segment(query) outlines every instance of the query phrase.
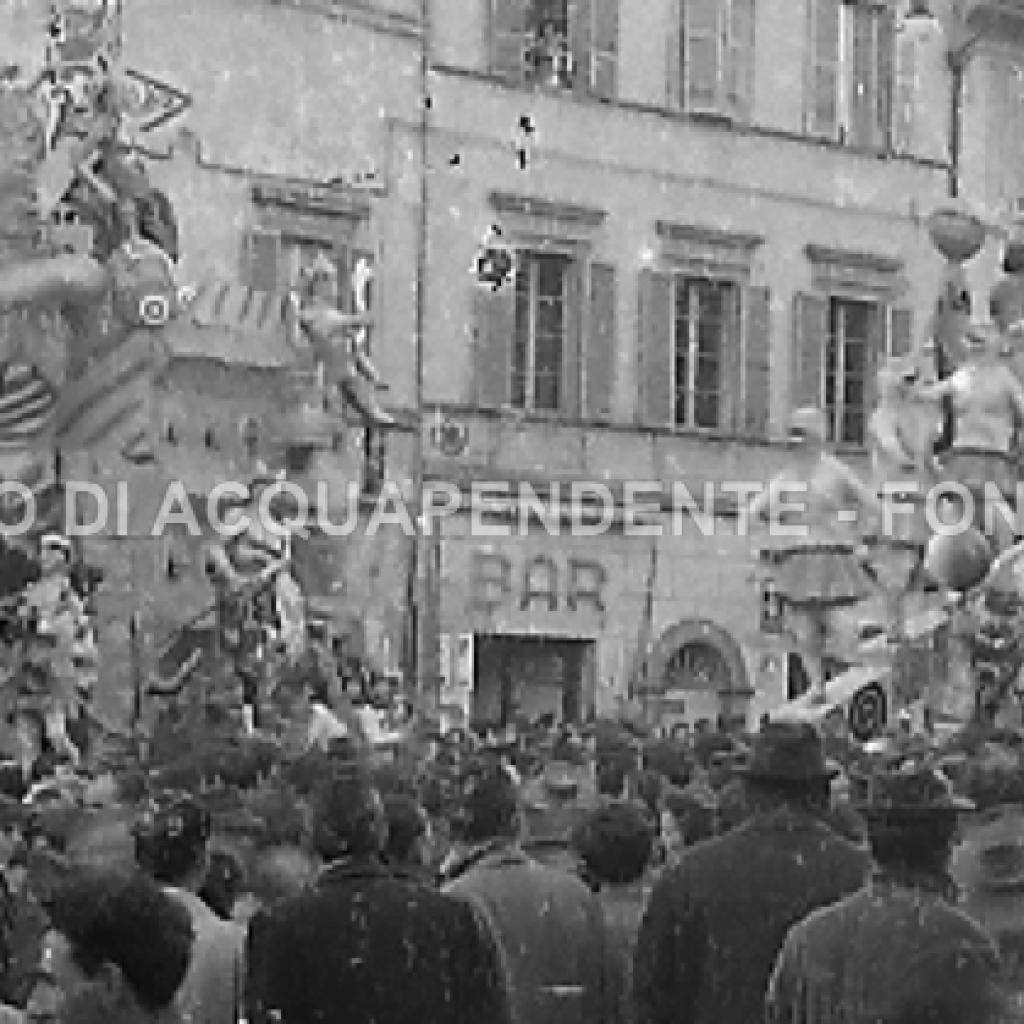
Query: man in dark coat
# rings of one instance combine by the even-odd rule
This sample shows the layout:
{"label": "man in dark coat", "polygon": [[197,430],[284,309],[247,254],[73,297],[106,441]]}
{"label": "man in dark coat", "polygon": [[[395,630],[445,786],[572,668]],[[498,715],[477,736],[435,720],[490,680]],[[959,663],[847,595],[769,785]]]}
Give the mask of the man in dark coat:
{"label": "man in dark coat", "polygon": [[947,780],[925,765],[880,774],[871,783],[869,802],[863,809],[876,868],[868,887],[834,905],[816,912],[790,930],[769,987],[765,1019],[770,1024],[875,1024],[882,1021],[970,1021],[974,1024],[989,1024],[1010,1019],[1001,986],[999,957],[994,943],[981,926],[955,907],[957,892],[948,872],[951,850],[957,831],[957,811],[970,809],[950,794]]}
{"label": "man in dark coat", "polygon": [[634,989],[638,1024],[726,1024],[760,1021],[770,974],[788,929],[812,911],[859,889],[868,872],[868,856],[838,836],[819,819],[827,806],[831,777],[820,738],[811,726],[791,723],[771,723],[756,738],[749,766],[739,771],[746,781],[751,818],[724,836],[695,845],[662,875],[653,891],[639,935],[634,970]]}
{"label": "man in dark coat", "polygon": [[314,844],[326,864],[313,890],[254,918],[249,930],[249,1020],[287,1024],[319,1024],[338,1019],[350,1024],[474,1024],[508,1019],[498,952],[485,927],[469,905],[394,876],[379,861],[384,835],[384,816],[379,796],[363,773],[353,772],[327,780],[314,799]]}

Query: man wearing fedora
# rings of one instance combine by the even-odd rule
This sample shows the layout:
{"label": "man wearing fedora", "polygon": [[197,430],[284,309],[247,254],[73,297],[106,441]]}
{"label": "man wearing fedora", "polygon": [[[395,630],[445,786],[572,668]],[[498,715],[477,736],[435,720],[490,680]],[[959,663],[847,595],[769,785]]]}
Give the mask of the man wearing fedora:
{"label": "man wearing fedora", "polygon": [[638,1024],[729,1024],[761,1020],[771,970],[788,930],[811,912],[858,890],[868,873],[868,856],[836,834],[820,819],[828,804],[830,782],[835,774],[826,761],[821,739],[811,725],[795,723],[768,723],[755,738],[750,763],[736,773],[746,781],[749,818],[729,833],[690,848],[663,874],[654,888],[639,935],[634,968],[634,987]]}
{"label": "man wearing fedora", "polygon": [[945,1020],[987,1024],[1004,1019],[999,989],[999,958],[994,944],[979,924],[955,907],[957,892],[947,870],[957,831],[959,813],[972,806],[954,796],[947,780],[930,766],[912,763],[877,773],[870,781],[863,811],[876,868],[866,888],[831,907],[815,912],[791,930],[780,953],[769,990],[765,1019],[771,1024],[818,1024],[839,1020],[852,1024],[884,1024],[888,1022]]}

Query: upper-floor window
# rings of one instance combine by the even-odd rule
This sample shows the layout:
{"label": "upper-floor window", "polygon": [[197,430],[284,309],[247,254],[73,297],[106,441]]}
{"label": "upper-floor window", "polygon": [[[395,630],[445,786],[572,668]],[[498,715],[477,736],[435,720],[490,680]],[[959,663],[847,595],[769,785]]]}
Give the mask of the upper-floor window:
{"label": "upper-floor window", "polygon": [[794,356],[795,374],[791,406],[815,406],[826,410],[830,440],[839,444],[864,445],[866,438],[866,426],[877,401],[877,375],[882,360],[887,356],[907,353],[911,344],[911,317],[908,309],[893,306],[886,299],[842,293],[825,295],[803,294],[796,296]]}
{"label": "upper-floor window", "polygon": [[874,0],[812,0],[808,4],[807,60],[805,94],[805,128],[811,134],[863,149],[886,150],[892,145],[896,61],[895,16],[890,5]]}
{"label": "upper-floor window", "polygon": [[771,395],[771,296],[766,288],[751,285],[753,255],[762,238],[692,225],[658,222],[657,228],[667,269],[644,269],[639,274],[639,420],[650,427],[699,429],[731,434],[765,437],[769,430]]}
{"label": "upper-floor window", "polygon": [[515,82],[568,90],[580,94],[611,98],[616,95],[619,0],[490,0],[489,46],[491,72]]}
{"label": "upper-floor window", "polygon": [[569,259],[563,255],[526,252],[520,254],[515,279],[515,313],[511,373],[511,405],[516,408],[538,411],[557,412],[561,406],[567,330],[567,282],[571,264]]}
{"label": "upper-floor window", "polygon": [[675,283],[674,328],[674,423],[679,426],[716,429],[721,427],[725,408],[724,393],[729,352],[738,344],[739,316],[739,290],[733,282],[678,276]]}
{"label": "upper-floor window", "polygon": [[824,404],[831,439],[838,442],[860,444],[864,442],[866,417],[871,412],[867,406],[868,374],[874,371],[871,349],[877,334],[875,322],[882,312],[874,303],[832,296],[828,301],[828,331],[826,341],[824,387]]}
{"label": "upper-floor window", "polygon": [[693,113],[712,114],[744,121],[750,117],[754,63],[755,0],[677,0],[677,20],[670,57],[670,101],[672,105]]}

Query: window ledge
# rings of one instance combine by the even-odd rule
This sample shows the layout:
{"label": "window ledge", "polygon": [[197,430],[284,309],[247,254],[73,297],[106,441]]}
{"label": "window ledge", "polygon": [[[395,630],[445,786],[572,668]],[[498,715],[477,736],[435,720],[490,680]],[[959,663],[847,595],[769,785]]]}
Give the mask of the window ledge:
{"label": "window ledge", "polygon": [[553,426],[567,429],[605,431],[611,433],[663,437],[682,437],[724,444],[747,444],[752,446],[774,448],[789,446],[789,442],[784,437],[767,437],[740,432],[664,426],[639,425],[635,422],[593,417],[572,418],[560,413],[523,412],[510,406],[495,408],[463,403],[427,403],[423,418],[439,413],[456,418],[463,416],[528,425]]}
{"label": "window ledge", "polygon": [[431,65],[431,71],[454,77],[468,78],[495,85],[507,90],[539,92],[587,106],[604,106],[717,131],[726,131],[738,134],[790,142],[802,146],[811,146],[844,154],[863,160],[907,164],[931,171],[949,172],[951,165],[949,161],[933,159],[891,150],[872,150],[854,147],[836,140],[801,132],[738,120],[729,116],[687,111],[669,106],[566,90],[553,90],[529,83],[517,83],[495,73],[451,65],[443,62],[436,62]]}

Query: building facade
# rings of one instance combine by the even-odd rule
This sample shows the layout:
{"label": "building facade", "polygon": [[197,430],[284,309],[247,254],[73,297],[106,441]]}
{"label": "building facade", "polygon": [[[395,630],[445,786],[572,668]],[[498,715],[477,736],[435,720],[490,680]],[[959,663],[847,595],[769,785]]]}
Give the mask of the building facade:
{"label": "building facade", "polygon": [[[468,517],[446,519],[441,547],[441,614],[452,701],[466,703],[470,673],[478,696],[469,714],[483,721],[539,711],[611,710],[637,683],[666,695],[687,718],[750,717],[785,700],[800,678],[788,656],[794,640],[778,631],[771,598],[753,579],[758,544],[730,517],[728,484],[766,480],[784,464],[788,415],[797,405],[823,405],[839,450],[863,470],[864,432],[880,359],[908,348],[927,324],[942,269],[922,220],[947,194],[947,171],[934,134],[934,94],[925,100],[899,33],[903,14],[891,5],[802,0],[590,0],[584,3],[459,1],[436,5],[433,24],[426,401],[439,423],[428,462],[438,479],[546,486],[586,482],[607,485],[627,512],[629,483],[647,483],[648,532],[620,524],[597,536],[566,538],[518,517],[503,536],[475,536]],[[515,248],[519,267],[513,283],[496,291],[478,288],[467,273],[481,238],[494,229]],[[680,484],[711,517],[672,516],[671,486]],[[836,647],[850,646],[866,610],[858,609]]]}
{"label": "building facade", "polygon": [[[798,405],[822,404],[843,457],[865,470],[864,432],[879,362],[923,337],[943,272],[924,219],[949,196],[953,162],[965,195],[984,205],[992,221],[1019,193],[1018,137],[1003,127],[1018,100],[1017,3],[933,3],[944,25],[963,22],[972,41],[955,139],[948,116],[958,87],[943,44],[927,48],[904,30],[908,3],[829,0],[401,0],[151,0],[125,4],[126,63],[154,104],[187,108],[141,132],[159,182],[177,201],[189,280],[235,278],[268,292],[290,287],[303,267],[322,256],[372,276],[372,356],[391,387],[388,406],[420,417],[420,433],[351,440],[397,488],[413,493],[422,477],[460,499],[421,546],[420,682],[480,722],[547,712],[572,716],[611,710],[639,685],[672,697],[688,718],[752,717],[785,699],[801,679],[770,591],[755,581],[758,542],[740,527],[730,486],[764,481],[785,463],[788,414]],[[499,288],[482,287],[475,273],[486,237],[514,250],[515,275]],[[997,276],[994,247],[969,268],[979,297]],[[869,609],[858,609],[836,639],[837,655],[849,650]],[[581,495],[587,485],[615,502],[609,526]],[[234,405],[218,402],[218,436],[239,435]],[[342,478],[356,471],[341,458],[318,471]],[[547,515],[523,515],[522,494],[534,494]]]}

